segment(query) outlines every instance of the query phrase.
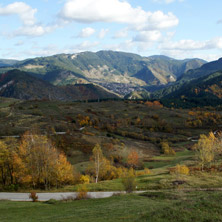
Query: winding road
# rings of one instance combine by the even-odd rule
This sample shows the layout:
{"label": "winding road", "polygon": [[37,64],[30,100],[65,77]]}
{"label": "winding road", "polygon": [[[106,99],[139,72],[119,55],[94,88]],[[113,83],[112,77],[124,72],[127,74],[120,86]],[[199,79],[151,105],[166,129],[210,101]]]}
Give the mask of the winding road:
{"label": "winding road", "polygon": [[[51,199],[60,200],[65,199],[70,197],[74,198],[78,195],[77,194],[76,192],[62,192],[60,193],[37,193],[38,199],[40,201],[46,201]],[[14,193],[4,192],[0,192],[0,200],[4,200],[19,201],[31,201],[31,199],[29,198],[29,194],[31,193]],[[115,194],[124,193],[124,192],[117,191],[115,192],[89,192],[87,193],[90,199],[91,198],[105,198],[110,197]]]}

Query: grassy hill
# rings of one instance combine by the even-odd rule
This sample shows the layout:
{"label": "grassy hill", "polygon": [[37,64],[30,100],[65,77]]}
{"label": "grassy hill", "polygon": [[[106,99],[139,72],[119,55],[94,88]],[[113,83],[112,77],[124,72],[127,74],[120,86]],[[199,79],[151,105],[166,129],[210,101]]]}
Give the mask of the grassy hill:
{"label": "grassy hill", "polygon": [[[148,192],[141,194],[121,195],[103,199],[95,199],[75,201],[68,200],[31,203],[25,202],[0,201],[0,220],[7,221],[55,221],[55,217],[60,221],[105,221],[175,221],[217,221],[221,221],[220,206],[221,192],[215,189],[221,187],[222,179],[220,154],[216,160],[219,168],[215,168],[214,163],[201,172],[193,145],[201,134],[207,134],[211,131],[222,130],[222,114],[221,110],[199,108],[190,110],[186,109],[173,109],[155,105],[150,103],[138,101],[69,102],[53,101],[23,101],[14,99],[0,98],[0,134],[2,141],[4,136],[15,135],[21,135],[30,128],[38,127],[41,133],[47,136],[59,150],[63,151],[77,171],[85,175],[87,169],[90,164],[90,158],[92,154],[92,150],[96,143],[100,143],[105,157],[112,161],[114,166],[125,166],[129,151],[137,151],[139,159],[143,163],[142,167],[149,168],[150,173],[140,174],[143,170],[136,168],[136,180],[137,190],[148,190]],[[100,181],[96,185],[93,181],[85,186],[90,191],[100,191],[123,190],[122,179],[117,179]],[[176,155],[161,154],[161,142],[168,142],[171,148],[175,149]],[[190,170],[189,174],[173,173],[172,168],[179,164],[188,166]],[[210,90],[209,83],[217,78],[221,82],[220,73],[215,74],[203,80],[206,85],[206,89]],[[51,191],[75,191],[79,185],[70,185]],[[201,125],[186,124],[201,119]],[[15,188],[11,186],[3,189],[11,191]],[[20,192],[26,191],[24,187],[19,187]],[[211,190],[199,191],[200,187]],[[179,185],[174,183],[179,182],[183,183]],[[16,139],[18,143],[21,141]]]}
{"label": "grassy hill", "polygon": [[194,106],[192,107],[203,106],[214,106],[221,105],[222,103],[222,72],[215,72],[215,73],[208,75],[192,81],[188,83],[186,83],[178,89],[162,98],[162,102],[166,105],[170,105],[182,107],[189,107]]}
{"label": "grassy hill", "polygon": [[115,98],[119,98],[117,95],[112,93],[107,90],[102,88],[102,87],[91,84],[75,85],[59,86],[55,86],[45,81],[38,78],[32,76],[25,72],[18,70],[12,70],[5,73],[0,76],[0,96],[13,98],[25,100],[32,100],[36,99],[40,100],[44,99],[49,100],[68,101],[79,100],[91,100],[100,99]]}

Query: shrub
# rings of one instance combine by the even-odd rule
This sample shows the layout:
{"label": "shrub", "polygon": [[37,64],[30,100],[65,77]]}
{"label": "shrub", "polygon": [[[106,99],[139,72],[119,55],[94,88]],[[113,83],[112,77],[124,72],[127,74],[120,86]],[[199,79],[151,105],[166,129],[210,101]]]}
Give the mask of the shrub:
{"label": "shrub", "polygon": [[167,142],[162,142],[161,145],[162,152],[166,155],[175,155],[176,154],[174,150],[171,148]]}
{"label": "shrub", "polygon": [[83,184],[89,184],[90,180],[90,179],[89,175],[82,175],[80,178],[80,182]]}
{"label": "shrub", "polygon": [[135,176],[134,171],[132,168],[127,172],[127,176],[126,174],[125,176],[122,180],[122,183],[126,192],[128,193],[132,193],[136,188]]}
{"label": "shrub", "polygon": [[77,194],[76,200],[88,199],[87,198],[87,191],[88,193],[86,185],[80,185],[77,190],[78,193]]}
{"label": "shrub", "polygon": [[190,171],[188,167],[184,165],[179,165],[179,164],[175,167],[170,169],[170,173],[181,174],[185,175],[189,175],[189,171]]}
{"label": "shrub", "polygon": [[36,193],[37,192],[31,192],[29,196],[29,199],[32,199],[32,202],[37,202],[38,201],[38,197]]}
{"label": "shrub", "polygon": [[136,174],[138,176],[147,175],[151,173],[151,171],[147,168],[145,168],[145,169],[141,171],[137,171]]}

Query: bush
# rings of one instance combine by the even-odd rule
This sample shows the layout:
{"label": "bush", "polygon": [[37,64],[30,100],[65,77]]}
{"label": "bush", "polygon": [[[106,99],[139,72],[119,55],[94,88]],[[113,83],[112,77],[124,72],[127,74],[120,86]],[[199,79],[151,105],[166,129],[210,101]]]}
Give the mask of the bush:
{"label": "bush", "polygon": [[145,169],[141,171],[137,171],[136,174],[138,176],[148,175],[152,172],[147,168],[145,168]]}
{"label": "bush", "polygon": [[127,175],[122,179],[122,183],[126,192],[128,193],[132,193],[136,188],[136,184],[134,170],[131,168],[127,173]]}
{"label": "bush", "polygon": [[163,142],[161,143],[162,153],[164,153],[166,155],[175,155],[176,154],[174,150],[171,148],[167,142]]}
{"label": "bush", "polygon": [[37,202],[38,201],[38,197],[36,193],[37,192],[31,192],[29,196],[29,199],[32,199],[32,202]]}
{"label": "bush", "polygon": [[87,198],[87,191],[88,193],[86,185],[80,185],[77,190],[78,193],[77,194],[76,200],[88,199]]}
{"label": "bush", "polygon": [[188,167],[184,165],[179,165],[179,164],[175,167],[170,169],[170,173],[181,174],[185,175],[189,175],[189,171],[190,171]]}
{"label": "bush", "polygon": [[80,178],[80,182],[83,184],[89,184],[90,180],[90,176],[88,175],[82,175]]}

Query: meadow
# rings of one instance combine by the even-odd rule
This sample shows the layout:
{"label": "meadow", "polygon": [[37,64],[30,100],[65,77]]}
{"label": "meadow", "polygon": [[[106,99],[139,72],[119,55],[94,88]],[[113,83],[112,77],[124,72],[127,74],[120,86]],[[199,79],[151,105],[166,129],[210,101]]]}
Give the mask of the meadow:
{"label": "meadow", "polygon": [[222,192],[216,191],[198,191],[186,192],[178,190],[174,191],[160,191],[148,192],[141,194],[135,194],[116,196],[103,199],[93,199],[67,202],[65,201],[57,201],[51,200],[47,202],[18,202],[0,201],[0,219],[2,222],[19,221],[25,222],[32,221],[53,221],[57,222],[61,221],[73,221],[78,222],[99,221],[144,221],[167,222],[177,221],[180,222],[194,221],[203,222],[217,222],[222,221],[222,216],[221,212],[222,208],[221,204],[219,204],[222,197]]}
{"label": "meadow", "polygon": [[[203,171],[199,170],[191,170],[199,167],[197,153],[193,147],[197,142],[201,134],[207,134],[211,131],[214,132],[222,129],[222,111],[214,108],[176,109],[164,107],[154,102],[134,101],[70,102],[36,101],[23,101],[12,99],[1,99],[0,108],[0,135],[3,142],[8,137],[19,143],[21,136],[28,130],[32,128],[37,129],[49,138],[58,149],[65,154],[77,173],[85,175],[89,166],[93,148],[98,142],[101,146],[104,156],[111,161],[115,167],[127,167],[127,156],[131,150],[138,154],[140,164],[135,166],[135,174],[136,190],[146,190],[144,194],[130,194],[114,196],[110,198],[69,201],[58,201],[52,200],[45,202],[13,202],[5,200],[0,200],[0,221],[8,221],[112,221],[179,221],[222,221],[220,201],[222,193],[218,188],[222,188],[222,173],[219,167],[215,168],[210,166]],[[96,184],[91,176],[90,181],[86,186],[88,191],[119,191],[124,190],[122,178],[101,180]],[[79,184],[56,187],[52,187],[48,192],[77,191]],[[161,143],[167,143],[175,151],[175,155],[165,155],[161,149]],[[24,186],[17,187],[17,192],[46,192],[45,190]],[[188,174],[176,173],[172,171],[178,165],[187,166],[190,170]],[[12,186],[2,186],[1,191],[14,191]],[[145,168],[150,170],[148,174],[142,173]],[[222,165],[219,157],[217,166]]]}

